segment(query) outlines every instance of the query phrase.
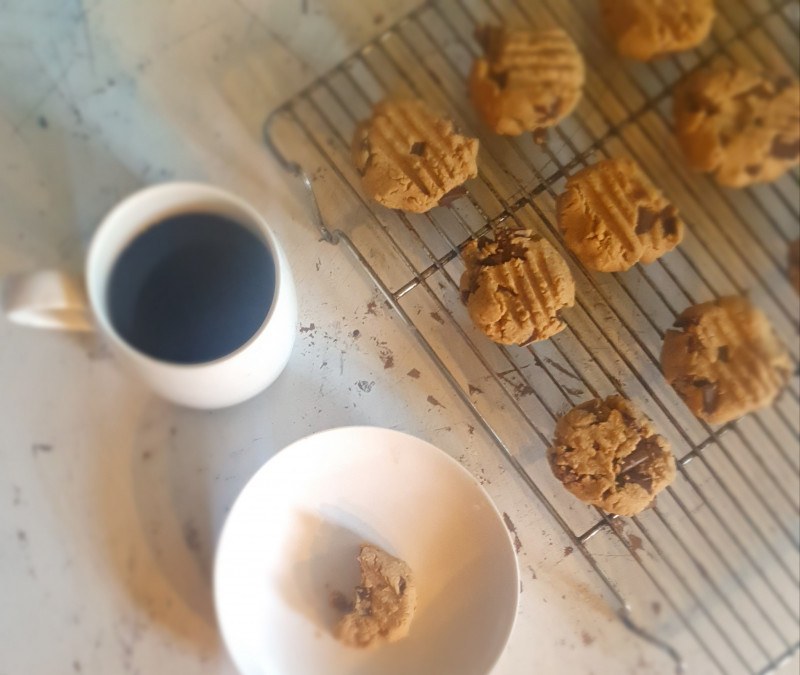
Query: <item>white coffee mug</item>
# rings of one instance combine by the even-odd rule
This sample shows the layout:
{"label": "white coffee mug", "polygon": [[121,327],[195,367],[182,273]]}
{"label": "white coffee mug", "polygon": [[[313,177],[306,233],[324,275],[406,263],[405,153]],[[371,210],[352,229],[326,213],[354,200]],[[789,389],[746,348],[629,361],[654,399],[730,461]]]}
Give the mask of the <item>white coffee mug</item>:
{"label": "white coffee mug", "polygon": [[[157,394],[177,404],[197,408],[221,408],[241,402],[259,393],[276,379],[288,362],[296,334],[297,314],[296,292],[287,259],[272,231],[257,211],[239,198],[219,188],[195,183],[167,183],[147,188],[126,198],[105,217],[91,240],[85,267],[85,284],[57,271],[42,271],[11,276],[5,280],[3,291],[4,310],[10,321],[27,326],[74,331],[99,331],[123,366],[141,379]],[[134,348],[119,335],[110,320],[106,297],[109,278],[119,256],[134,239],[150,227],[172,216],[199,212],[220,215],[247,228],[264,243],[275,265],[275,286],[273,299],[266,318],[252,337],[236,350],[215,360],[196,364],[181,364],[156,359]]]}

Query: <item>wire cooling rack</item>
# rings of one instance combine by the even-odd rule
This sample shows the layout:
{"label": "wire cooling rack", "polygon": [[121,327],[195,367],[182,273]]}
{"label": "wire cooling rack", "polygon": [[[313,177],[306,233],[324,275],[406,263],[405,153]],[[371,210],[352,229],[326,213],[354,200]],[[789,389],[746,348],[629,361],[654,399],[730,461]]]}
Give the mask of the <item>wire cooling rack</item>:
{"label": "wire cooling rack", "polygon": [[[437,0],[423,5],[306,88],[267,118],[264,141],[285,167],[305,182],[323,239],[348,248],[527,485],[586,558],[629,628],[671,653],[678,667],[696,672],[769,673],[800,648],[800,382],[798,378],[800,303],[786,279],[787,246],[800,234],[800,192],[796,169],[773,184],[732,192],[685,168],[671,130],[671,89],[686,73],[708,64],[728,61],[773,71],[796,72],[800,58],[798,0],[719,0],[713,34],[700,48],[649,64],[625,62],[614,56],[599,29],[596,0]],[[695,419],[661,376],[658,361],[664,332],[686,306],[732,293],[744,293],[768,315],[789,349],[796,371],[787,390],[771,408],[718,428]],[[635,400],[673,443],[679,477],[651,509],[631,519],[614,517],[574,500],[552,476],[545,458],[557,417],[578,402],[619,392]],[[479,176],[467,184],[468,193],[450,206],[420,216],[388,210],[364,198],[348,149],[356,122],[369,116],[371,105],[391,93],[416,94],[448,113],[467,134],[480,137]],[[472,36],[477,22],[566,28],[581,48],[588,67],[584,98],[575,113],[550,132],[546,144],[538,147],[529,134],[515,139],[495,136],[481,124],[466,97],[466,76],[479,48]],[[678,206],[689,228],[681,247],[652,264],[614,275],[588,272],[562,244],[554,216],[555,199],[570,174],[600,158],[631,155]],[[496,346],[475,330],[459,300],[460,248],[499,223],[536,230],[569,260],[577,285],[577,306],[564,314],[568,327],[552,339],[523,348]]]}

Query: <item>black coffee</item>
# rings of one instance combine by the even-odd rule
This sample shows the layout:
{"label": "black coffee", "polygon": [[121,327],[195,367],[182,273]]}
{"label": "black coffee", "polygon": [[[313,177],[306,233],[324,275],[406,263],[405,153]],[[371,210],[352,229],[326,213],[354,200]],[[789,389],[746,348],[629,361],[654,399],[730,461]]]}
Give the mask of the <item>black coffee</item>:
{"label": "black coffee", "polygon": [[263,323],[273,300],[275,285],[274,262],[265,244],[244,226],[220,216],[207,213],[191,213],[168,218],[144,231],[121,254],[111,273],[107,293],[108,309],[112,324],[121,337],[136,349],[156,359],[187,364],[210,361],[231,353],[248,341]]}

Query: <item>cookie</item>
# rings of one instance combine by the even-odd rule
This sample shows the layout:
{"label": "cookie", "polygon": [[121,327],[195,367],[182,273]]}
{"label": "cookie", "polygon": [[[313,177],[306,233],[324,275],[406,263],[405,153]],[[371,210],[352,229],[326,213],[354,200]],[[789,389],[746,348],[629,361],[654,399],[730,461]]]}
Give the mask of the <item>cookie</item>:
{"label": "cookie", "polygon": [[676,209],[648,179],[633,160],[626,158],[615,158],[602,161],[584,169],[569,178],[564,191],[557,199],[557,217],[567,245],[587,268],[604,272],[625,271],[638,262],[649,264],[678,245],[683,237],[684,225]]}
{"label": "cookie", "polygon": [[643,61],[695,47],[705,40],[709,33],[715,17],[714,0],[601,0],[600,6],[605,29],[614,42],[617,52],[622,56]]}
{"label": "cookie", "polygon": [[674,113],[677,138],[689,165],[695,170],[712,174],[719,185],[737,187],[774,181],[800,161],[800,82],[789,77],[779,77],[735,67],[715,70],[701,70],[687,77],[676,89],[674,97]]}
{"label": "cookie", "polygon": [[406,563],[371,544],[363,544],[358,559],[361,570],[361,582],[356,588],[352,611],[344,616],[336,626],[336,637],[347,645],[357,647],[366,647],[382,639],[393,643],[408,635],[417,604],[417,594],[412,571]]}
{"label": "cookie", "polygon": [[442,198],[470,178],[477,176],[477,164],[478,140],[456,133],[452,122],[436,113],[424,102],[414,99],[384,100],[374,106],[371,118],[357,125],[352,144],[352,160],[361,177],[364,190],[373,199],[386,207],[418,213],[423,213],[438,205]]}
{"label": "cookie", "polygon": [[675,475],[675,462],[666,439],[656,433],[653,423],[627,399],[616,395],[601,399],[595,399],[575,407],[557,421],[553,445],[548,451],[548,460],[554,474],[569,492],[581,500],[620,516],[634,516],[649,506],[657,494],[673,482]]}
{"label": "cookie", "polygon": [[672,329],[667,330],[661,354],[661,366],[665,378],[697,417],[713,424],[722,424],[769,405],[788,382],[791,370],[789,356],[763,313],[739,296],[728,296],[717,300],[689,307],[678,316]]}
{"label": "cookie", "polygon": [[585,76],[583,59],[575,44],[563,30],[558,29],[536,32],[521,30],[508,30],[502,27],[484,25],[477,28],[475,36],[484,51],[484,56],[475,60],[470,73],[469,86],[471,100],[489,127],[499,134],[518,135],[527,131],[536,132],[556,124],[574,109],[581,97]]}
{"label": "cookie", "polygon": [[800,295],[800,239],[797,239],[789,245],[788,264],[788,277],[796,292]]}
{"label": "cookie", "polygon": [[551,244],[532,232],[500,230],[493,241],[486,239],[470,242],[462,253],[465,269],[460,281],[461,298],[467,307],[473,323],[493,341],[508,345],[524,345],[551,337],[566,327],[560,317],[560,311],[575,304],[575,285],[567,263]]}

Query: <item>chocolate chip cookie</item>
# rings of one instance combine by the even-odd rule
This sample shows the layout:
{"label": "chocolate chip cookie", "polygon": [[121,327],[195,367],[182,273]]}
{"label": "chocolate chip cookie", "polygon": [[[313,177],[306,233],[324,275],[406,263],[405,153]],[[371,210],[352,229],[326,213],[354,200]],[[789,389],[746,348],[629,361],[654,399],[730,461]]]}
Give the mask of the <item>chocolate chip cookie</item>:
{"label": "chocolate chip cookie", "polygon": [[357,125],[351,149],[353,163],[361,176],[364,190],[374,200],[387,207],[423,214],[438,205],[441,199],[468,179],[477,176],[478,140],[457,133],[452,122],[434,111],[425,103],[416,99],[396,99],[382,101],[374,106],[371,118]]}
{"label": "chocolate chip cookie", "polygon": [[615,158],[602,161],[584,169],[569,178],[564,192],[557,198],[557,217],[567,245],[587,268],[604,272],[625,271],[638,262],[649,264],[678,245],[683,237],[684,225],[676,209],[649,180],[632,159],[626,158]]}
{"label": "chocolate chip cookie", "polygon": [[557,421],[553,445],[548,452],[548,458],[552,471],[568,491],[581,500],[618,515],[634,516],[649,506],[657,494],[671,484],[675,476],[675,462],[666,439],[656,433],[653,423],[633,403],[621,396],[615,395],[604,399],[595,399],[575,407]]}
{"label": "chocolate chip cookie", "polygon": [[792,78],[764,74],[738,67],[713,70],[701,70],[691,75],[676,88],[674,99],[674,113],[677,139],[692,169],[712,174],[719,185],[735,187],[774,181],[789,169],[800,162],[800,82]]}
{"label": "chocolate chip cookie", "polygon": [[788,382],[792,366],[787,351],[775,334],[766,316],[741,296],[729,296],[690,307],[677,316],[672,329],[667,330],[661,354],[661,367],[666,379],[696,416],[712,424],[722,424],[769,405]]}
{"label": "chocolate chip cookie", "polygon": [[788,264],[788,277],[796,292],[800,295],[800,239],[797,239],[789,245]]}
{"label": "chocolate chip cookie", "polygon": [[461,299],[466,305],[473,323],[493,341],[508,345],[524,345],[551,337],[566,327],[560,317],[560,311],[575,304],[575,285],[567,263],[554,247],[544,239],[529,231],[504,231],[500,230],[493,241],[486,239],[470,242],[465,248],[462,255],[466,268],[460,280]]}
{"label": "chocolate chip cookie", "polygon": [[715,15],[713,0],[601,0],[600,4],[604,25],[615,44],[618,53],[623,56],[644,61],[671,53],[685,50],[699,45],[709,34]]}
{"label": "chocolate chip cookie", "polygon": [[583,58],[574,43],[563,30],[558,29],[536,32],[525,30],[511,30],[497,26],[482,25],[476,31],[476,39],[484,49],[484,55],[473,63],[469,81],[470,95],[475,106],[487,124],[498,134],[518,135],[526,131],[535,132],[556,124],[574,109],[581,97],[585,74]]}
{"label": "chocolate chip cookie", "polygon": [[361,582],[356,588],[355,598],[351,611],[340,620],[336,628],[336,635],[343,643],[356,647],[366,647],[381,639],[392,643],[408,635],[417,604],[417,593],[412,571],[406,563],[371,544],[363,544],[358,559],[361,570]]}

